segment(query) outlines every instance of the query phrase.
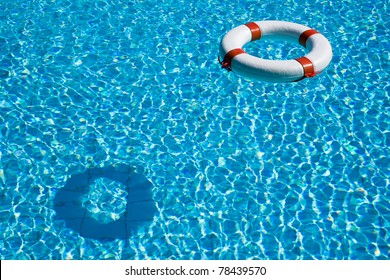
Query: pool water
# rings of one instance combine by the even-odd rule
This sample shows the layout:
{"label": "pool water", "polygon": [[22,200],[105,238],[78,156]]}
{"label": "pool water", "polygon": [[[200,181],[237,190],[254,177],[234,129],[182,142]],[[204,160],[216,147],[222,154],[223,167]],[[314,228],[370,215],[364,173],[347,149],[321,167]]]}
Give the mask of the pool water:
{"label": "pool water", "polygon": [[[324,1],[180,0],[143,1],[101,0],[58,0],[0,1],[0,259],[390,259],[390,84],[388,75],[390,62],[390,26],[388,0]],[[247,22],[268,19],[290,21],[309,26],[326,36],[333,48],[333,60],[326,70],[314,78],[295,83],[280,84],[252,81],[221,69],[217,59],[220,39],[231,28]],[[126,216],[126,236],[86,236],[85,231],[67,226],[76,219],[84,223],[86,213],[94,224],[110,224]],[[295,45],[260,41],[244,47],[246,51],[274,59],[281,59],[303,54],[304,50]],[[141,176],[148,187],[141,184],[136,200],[132,188],[132,176]],[[55,209],[74,209],[75,204],[85,212],[61,216]],[[136,218],[126,205],[135,202],[132,207],[147,218]],[[102,170],[98,176],[90,177],[92,170]]]}

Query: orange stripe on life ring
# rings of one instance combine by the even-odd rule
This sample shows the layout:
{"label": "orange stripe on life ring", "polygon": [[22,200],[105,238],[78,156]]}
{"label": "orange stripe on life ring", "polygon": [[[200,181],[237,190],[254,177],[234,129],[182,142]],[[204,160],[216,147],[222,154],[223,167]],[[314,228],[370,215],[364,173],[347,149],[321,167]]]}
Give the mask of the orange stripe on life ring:
{"label": "orange stripe on life ring", "polygon": [[261,35],[261,31],[258,25],[254,22],[250,22],[245,24],[250,30],[252,35],[251,41],[257,40],[260,39]]}
{"label": "orange stripe on life ring", "polygon": [[223,59],[223,62],[227,63],[229,66],[231,63],[232,59],[236,56],[240,54],[245,53],[241,48],[235,48],[237,49],[233,49],[226,53]]}
{"label": "orange stripe on life ring", "polygon": [[317,74],[314,71],[314,67],[311,61],[306,57],[301,57],[294,60],[298,61],[302,66],[304,71],[304,77],[313,77]]}
{"label": "orange stripe on life ring", "polygon": [[306,48],[306,42],[309,37],[313,35],[319,33],[315,30],[313,29],[309,29],[305,31],[300,35],[299,40],[299,44]]}

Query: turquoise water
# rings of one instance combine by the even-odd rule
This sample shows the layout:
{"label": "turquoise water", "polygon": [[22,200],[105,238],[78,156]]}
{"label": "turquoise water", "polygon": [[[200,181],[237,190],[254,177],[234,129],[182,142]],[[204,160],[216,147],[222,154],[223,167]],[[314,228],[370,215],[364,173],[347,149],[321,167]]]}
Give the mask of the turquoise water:
{"label": "turquoise water", "polygon": [[[389,99],[390,29],[388,1],[320,1],[182,0],[140,1],[0,0],[0,259],[390,259],[390,142]],[[251,81],[220,69],[217,59],[220,38],[229,30],[246,22],[267,19],[291,21],[310,26],[325,35],[333,47],[334,57],[329,67],[317,77],[296,83],[276,84]],[[150,183],[151,216],[117,239],[112,236],[85,237],[86,231],[69,228],[70,219],[59,217],[57,198],[69,188],[86,187],[80,194],[81,207],[96,223],[107,224],[123,216],[132,191],[125,187],[129,180],[113,178],[110,174],[124,165]],[[298,46],[257,42],[246,47],[246,51],[278,59],[301,52]],[[94,178],[89,175],[94,170],[106,170]],[[84,185],[75,179],[84,174]],[[140,203],[140,213],[146,210]],[[78,202],[69,200],[69,206]]]}

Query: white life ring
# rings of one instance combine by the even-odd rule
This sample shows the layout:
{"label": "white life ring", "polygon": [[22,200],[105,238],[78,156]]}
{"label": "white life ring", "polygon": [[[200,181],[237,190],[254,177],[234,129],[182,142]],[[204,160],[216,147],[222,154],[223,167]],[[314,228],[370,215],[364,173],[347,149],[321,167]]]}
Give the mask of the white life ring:
{"label": "white life ring", "polygon": [[[332,58],[332,49],[330,44],[324,36],[313,29],[299,24],[281,21],[257,21],[241,25],[229,31],[222,39],[220,46],[220,54],[219,61],[223,68],[253,79],[272,82],[292,82],[301,80],[307,77],[312,77],[324,70],[328,65]],[[282,39],[299,43],[309,51],[305,56],[290,60],[269,60],[256,57],[246,53],[242,48],[247,43],[264,37],[274,39]],[[220,57],[223,58],[221,62]]]}

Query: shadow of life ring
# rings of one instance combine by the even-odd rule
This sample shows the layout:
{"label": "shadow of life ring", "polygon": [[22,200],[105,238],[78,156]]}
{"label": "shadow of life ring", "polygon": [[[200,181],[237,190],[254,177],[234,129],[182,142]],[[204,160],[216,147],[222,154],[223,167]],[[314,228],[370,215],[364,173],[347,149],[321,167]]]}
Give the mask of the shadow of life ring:
{"label": "shadow of life ring", "polygon": [[[143,176],[134,172],[128,165],[118,165],[99,168],[95,168],[87,169],[84,173],[72,175],[67,181],[64,188],[58,190],[54,199],[54,209],[56,212],[56,217],[65,221],[66,226],[78,232],[84,237],[98,239],[127,239],[138,226],[151,222],[157,210],[151,191],[152,183]],[[120,183],[125,186],[127,192],[126,201],[126,209],[119,219],[106,223],[100,222],[91,216],[91,212],[86,209],[82,204],[81,198],[90,191],[90,185],[95,180],[100,178],[106,178]]]}

